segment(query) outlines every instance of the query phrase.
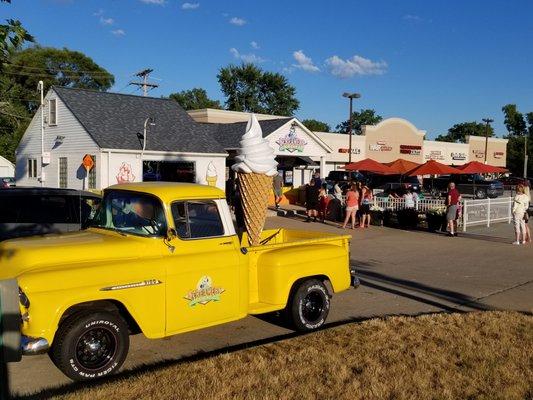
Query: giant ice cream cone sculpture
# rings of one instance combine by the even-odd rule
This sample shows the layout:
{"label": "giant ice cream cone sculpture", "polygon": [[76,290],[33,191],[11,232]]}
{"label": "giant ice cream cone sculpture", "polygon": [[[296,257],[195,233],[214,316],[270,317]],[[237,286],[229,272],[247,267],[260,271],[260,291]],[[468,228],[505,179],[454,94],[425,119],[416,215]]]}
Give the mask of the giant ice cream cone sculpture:
{"label": "giant ice cream cone sculpture", "polygon": [[262,136],[262,130],[256,117],[252,114],[246,128],[246,131],[240,142],[240,148],[236,157],[236,162],[231,168],[238,173],[242,205],[245,224],[250,244],[253,246],[259,245],[260,241],[260,236],[264,226],[268,204],[268,199],[272,184],[273,176],[277,174],[277,163],[275,160],[274,152],[267,141]]}

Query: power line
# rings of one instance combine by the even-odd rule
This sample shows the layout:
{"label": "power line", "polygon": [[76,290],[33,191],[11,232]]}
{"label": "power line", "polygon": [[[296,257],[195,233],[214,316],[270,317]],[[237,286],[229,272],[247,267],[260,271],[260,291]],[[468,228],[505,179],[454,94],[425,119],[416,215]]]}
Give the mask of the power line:
{"label": "power line", "polygon": [[140,87],[142,87],[143,92],[143,96],[147,96],[148,91],[156,88],[160,86],[157,84],[148,82],[149,76],[152,71],[153,73],[153,69],[147,68],[135,74],[135,76],[136,76],[143,80],[140,82],[133,82],[133,81],[128,84],[133,85]]}
{"label": "power line", "polygon": [[[61,67],[58,67],[54,68],[50,68],[50,69],[68,73],[89,73],[95,75],[93,74],[111,75],[111,73],[107,72],[96,72],[93,70],[85,70],[71,69],[59,68]],[[16,68],[41,71],[47,71],[49,70],[42,68],[44,67],[33,67],[19,64],[9,63],[5,63],[9,66]]]}

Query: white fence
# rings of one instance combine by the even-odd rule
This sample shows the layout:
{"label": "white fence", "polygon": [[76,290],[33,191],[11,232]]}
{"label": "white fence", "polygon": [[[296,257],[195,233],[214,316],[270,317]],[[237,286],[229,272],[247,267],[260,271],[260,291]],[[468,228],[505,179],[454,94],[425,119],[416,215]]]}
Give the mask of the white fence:
{"label": "white fence", "polygon": [[481,225],[485,224],[489,228],[491,223],[502,222],[506,222],[510,223],[512,219],[512,203],[513,199],[510,197],[500,197],[502,198],[477,200],[467,200],[463,201],[463,231],[466,231],[468,226]]}
{"label": "white fence", "polygon": [[[480,200],[462,200],[462,217],[459,221],[459,225],[462,225],[463,231],[466,231],[469,226],[485,225],[489,228],[492,223],[503,222],[511,223],[512,219],[512,197],[503,197],[494,199],[489,198]],[[406,208],[405,198],[400,198],[374,197],[373,206],[386,210],[397,211]],[[424,198],[415,201],[414,207],[417,211],[424,212],[432,209],[445,208],[445,199]]]}

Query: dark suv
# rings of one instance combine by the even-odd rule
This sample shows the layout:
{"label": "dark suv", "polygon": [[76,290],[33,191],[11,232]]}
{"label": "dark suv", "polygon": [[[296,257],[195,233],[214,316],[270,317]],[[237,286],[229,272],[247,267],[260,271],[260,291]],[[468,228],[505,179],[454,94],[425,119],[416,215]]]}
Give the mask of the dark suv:
{"label": "dark suv", "polygon": [[95,209],[101,201],[100,196],[90,192],[67,189],[37,188],[26,188],[17,187],[0,191],[0,241],[19,237],[75,231],[85,228]]}
{"label": "dark suv", "polygon": [[337,182],[342,190],[345,190],[350,182],[365,182],[366,180],[365,176],[359,172],[355,171],[346,171],[338,170],[336,171],[330,171],[326,179],[327,187],[328,191],[332,192],[333,185]]}
{"label": "dark suv", "polygon": [[504,187],[501,181],[495,180],[487,180],[482,175],[476,174],[461,174],[459,175],[452,175],[442,176],[432,179],[424,179],[424,187],[435,194],[446,192],[449,182],[454,182],[457,188],[461,194],[471,195],[475,198],[479,199],[490,198],[495,198],[504,195]]}
{"label": "dark suv", "polygon": [[385,193],[401,191],[407,189],[409,189],[415,192],[419,192],[421,188],[420,182],[416,176],[395,175],[380,175],[374,174],[369,177],[368,183],[372,189],[382,189]]}

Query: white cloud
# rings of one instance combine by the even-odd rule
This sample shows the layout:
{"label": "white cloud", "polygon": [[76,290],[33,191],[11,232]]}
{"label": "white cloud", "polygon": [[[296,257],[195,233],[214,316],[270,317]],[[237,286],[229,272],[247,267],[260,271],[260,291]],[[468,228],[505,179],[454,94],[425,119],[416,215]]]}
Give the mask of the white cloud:
{"label": "white cloud", "polygon": [[254,49],[258,49],[260,48],[259,44],[255,41],[251,41],[250,44],[250,46]]}
{"label": "white cloud", "polygon": [[418,22],[422,21],[422,18],[420,16],[411,14],[407,14],[403,16],[403,19],[409,21]]}
{"label": "white cloud", "polygon": [[93,16],[95,16],[99,17],[103,15],[104,14],[104,10],[103,9],[99,9],[98,11],[93,13]]}
{"label": "white cloud", "polygon": [[111,25],[115,22],[113,18],[106,18],[102,16],[100,16],[100,23],[103,25]]}
{"label": "white cloud", "polygon": [[139,0],[142,2],[146,4],[164,5],[166,2],[166,0]]}
{"label": "white cloud", "polygon": [[319,72],[320,70],[312,61],[312,59],[304,54],[302,50],[298,50],[293,52],[293,58],[296,60],[297,64],[293,64],[294,67],[301,69],[307,72]]}
{"label": "white cloud", "polygon": [[339,78],[346,79],[358,75],[380,75],[386,72],[388,66],[386,62],[380,61],[375,62],[369,59],[356,55],[346,60],[342,59],[336,55],[326,59],[325,63],[328,67],[331,74]]}
{"label": "white cloud", "polygon": [[199,8],[200,4],[201,3],[194,3],[186,2],[182,4],[181,8],[184,10],[193,10]]}
{"label": "white cloud", "polygon": [[247,21],[241,18],[237,17],[232,17],[229,21],[229,23],[238,26],[242,26],[246,24],[247,22]]}
{"label": "white cloud", "polygon": [[122,29],[118,29],[116,30],[112,30],[111,33],[116,36],[125,36],[126,34],[126,32]]}
{"label": "white cloud", "polygon": [[233,57],[242,61],[246,63],[261,63],[265,61],[264,59],[257,55],[252,53],[246,54],[242,54],[235,48],[230,48],[229,51],[233,56]]}

